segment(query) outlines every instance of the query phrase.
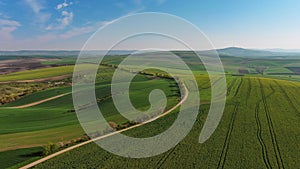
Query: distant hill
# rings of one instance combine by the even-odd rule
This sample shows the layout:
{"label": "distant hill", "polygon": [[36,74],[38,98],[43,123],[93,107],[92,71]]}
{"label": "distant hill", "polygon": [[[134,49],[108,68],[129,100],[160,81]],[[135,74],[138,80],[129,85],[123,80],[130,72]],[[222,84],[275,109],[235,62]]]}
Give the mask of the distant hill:
{"label": "distant hill", "polygon": [[[251,58],[274,59],[300,59],[300,52],[297,52],[297,50],[293,50],[294,52],[284,50],[276,49],[269,49],[273,51],[264,50],[248,49],[233,47],[228,48],[220,49],[215,50],[219,53],[220,57],[234,57]],[[80,51],[75,51],[60,50],[56,51],[36,50],[22,50],[18,51],[0,51],[0,60],[9,58],[14,59],[12,58],[37,57],[51,57],[57,58],[64,57],[77,57]],[[108,55],[123,55],[132,54],[136,50],[111,50]],[[105,51],[97,50],[93,51],[87,51],[92,55],[101,55],[105,54]],[[211,49],[206,51],[197,51],[197,53],[208,56],[214,53]],[[190,55],[190,51],[172,51],[183,56]],[[150,51],[145,53],[152,52]]]}
{"label": "distant hill", "polygon": [[234,47],[228,47],[230,48],[218,49],[217,48],[217,52],[218,52],[220,56],[231,56],[247,58],[261,58],[268,59],[266,58],[273,59],[281,59],[285,58],[294,59],[300,59],[300,52],[277,52],[262,50],[247,49]]}
{"label": "distant hill", "polygon": [[[69,50],[71,51],[65,50],[26,50],[21,50],[19,51],[0,51],[0,56],[79,56],[77,55],[81,52],[78,50]],[[113,50],[108,52],[111,55],[120,55],[129,54],[135,51],[132,50]],[[88,51],[91,55],[95,55],[104,54],[107,52],[100,50],[95,50],[93,51]]]}
{"label": "distant hill", "polygon": [[3,56],[17,56],[15,55],[22,56],[60,56],[69,55],[67,56],[74,55],[78,55],[79,51],[54,51],[48,50],[50,51],[42,50],[21,50],[19,51],[0,51],[0,55]]}
{"label": "distant hill", "polygon": [[277,52],[281,52],[288,53],[286,52],[291,53],[300,53],[300,49],[286,49],[274,48],[272,49],[262,49],[265,51]]}

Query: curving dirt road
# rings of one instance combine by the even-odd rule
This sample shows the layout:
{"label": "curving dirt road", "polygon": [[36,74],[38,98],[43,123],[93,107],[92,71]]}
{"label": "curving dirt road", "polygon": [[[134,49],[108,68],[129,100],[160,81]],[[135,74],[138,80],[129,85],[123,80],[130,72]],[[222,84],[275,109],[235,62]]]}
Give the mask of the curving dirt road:
{"label": "curving dirt road", "polygon": [[91,143],[91,142],[99,140],[116,134],[119,133],[135,128],[151,122],[168,114],[177,108],[183,103],[184,103],[188,96],[188,91],[185,85],[183,85],[184,90],[184,94],[185,94],[181,101],[175,105],[175,106],[163,113],[149,120],[133,126],[120,130],[104,135],[87,141],[76,145],[72,146],[60,151],[45,157],[31,163],[20,168],[21,169],[27,169],[32,167],[36,165],[46,161],[54,157],[69,151],[87,144]]}
{"label": "curving dirt road", "polygon": [[31,107],[45,102],[56,99],[62,97],[71,93],[70,91],[69,93],[67,93],[59,95],[52,97],[46,99],[31,103],[20,106],[8,107],[9,108],[18,108],[16,109]]}

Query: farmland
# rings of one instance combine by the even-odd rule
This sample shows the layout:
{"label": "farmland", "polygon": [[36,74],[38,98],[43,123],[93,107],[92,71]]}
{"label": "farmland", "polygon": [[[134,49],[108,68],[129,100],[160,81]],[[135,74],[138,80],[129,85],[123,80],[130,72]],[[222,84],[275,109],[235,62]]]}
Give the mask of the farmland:
{"label": "farmland", "polygon": [[[300,106],[298,100],[300,81],[299,75],[290,74],[298,70],[297,60],[288,60],[249,58],[245,58],[229,56],[221,56],[225,69],[227,85],[227,98],[225,110],[220,124],[210,139],[202,145],[198,143],[199,135],[207,116],[210,107],[211,91],[210,80],[204,66],[192,57],[189,52],[177,52],[192,70],[196,79],[200,93],[201,105],[197,119],[192,130],[184,140],[166,153],[153,157],[142,159],[132,159],[116,156],[100,148],[96,144],[91,143],[62,154],[34,167],[36,168],[136,168],[194,168],[293,168],[300,165],[299,143],[294,140],[299,140],[299,134]],[[71,57],[57,58],[40,62],[45,65],[61,64],[61,66],[43,68],[39,68],[0,75],[2,105],[0,109],[0,154],[1,168],[11,167],[16,168],[27,164],[44,156],[42,147],[50,143],[61,144],[69,146],[85,140],[85,134],[77,119],[72,100],[71,76],[74,65],[65,66],[64,64],[72,64],[76,61]],[[136,75],[130,86],[130,100],[139,111],[149,110],[150,106],[148,99],[150,92],[155,89],[161,89],[167,96],[167,110],[180,101],[179,89],[174,80],[168,77],[167,73],[154,69],[146,69]],[[126,55],[107,57],[99,67],[96,79],[95,90],[97,103],[106,120],[117,126],[127,126],[129,120],[119,114],[113,102],[111,95],[111,79],[116,67]],[[156,135],[168,129],[177,117],[177,109],[171,113],[150,123],[124,132],[127,136],[144,137]],[[174,68],[179,63],[166,61],[162,57],[160,65],[173,65],[168,68],[179,74],[186,71]],[[21,108],[16,108],[60,95],[62,96],[29,107]],[[128,74],[127,68],[136,69],[140,66],[125,65],[123,74]]]}
{"label": "farmland", "polygon": [[278,0],[258,1],[229,0],[225,1],[135,0],[92,1],[74,0],[0,0],[0,169],[252,169],[300,169],[300,22],[300,0],[288,1]]}
{"label": "farmland", "polygon": [[[35,168],[63,167],[72,168],[76,167],[81,168],[118,168],[127,167],[132,168],[138,166],[144,168],[183,168],[181,167],[199,168],[293,168],[300,165],[299,145],[295,140],[299,140],[300,129],[298,124],[300,119],[299,112],[300,108],[296,98],[299,93],[299,83],[251,77],[234,77],[237,78],[231,81],[234,85],[228,84],[233,88],[229,91],[233,97],[227,101],[227,105],[220,125],[217,130],[209,140],[203,144],[198,144],[199,133],[207,114],[208,105],[204,105],[201,107],[197,121],[193,129],[186,138],[175,147],[164,154],[149,158],[143,159],[129,159],[110,154],[93,143],[76,149],[54,158],[39,165]],[[157,134],[165,130],[176,119],[176,112],[156,121],[138,128],[128,131],[124,134],[141,137],[145,137]]]}
{"label": "farmland", "polygon": [[5,75],[0,75],[0,82],[13,81],[26,80],[30,80],[44,78],[53,77],[63,75],[72,74],[73,70],[73,66],[63,66],[59,67],[47,68],[33,70],[29,70],[18,72],[12,73]]}
{"label": "farmland", "polygon": [[[84,133],[78,122],[72,103],[71,86],[58,86],[52,88],[38,91],[20,98],[13,102],[6,104],[0,108],[1,112],[0,124],[1,128],[0,134],[1,142],[0,150],[3,154],[8,153],[12,155],[15,154],[18,158],[18,154],[23,148],[32,147],[38,147],[46,144],[49,142],[67,142],[84,136]],[[129,93],[134,104],[138,109],[144,110],[149,108],[149,103],[141,101],[147,99],[149,93],[154,89],[162,89],[167,95],[168,100],[167,107],[170,107],[178,101],[177,87],[172,80],[159,79],[159,78],[154,79],[149,76],[141,75],[137,75],[131,85],[131,89],[133,92]],[[101,74],[97,75],[97,81],[96,90],[98,103],[107,120],[111,121],[117,124],[123,124],[128,120],[118,114],[112,103],[111,97],[106,98],[110,91],[110,80],[114,69],[110,67],[104,67],[100,66]],[[31,107],[18,109],[11,107],[24,105],[52,97],[62,94],[67,94],[62,97],[39,104]],[[16,164],[22,159],[30,159],[31,155],[25,158],[20,158],[14,162],[10,161],[14,158],[4,158],[4,154],[0,159],[7,161],[7,164]],[[31,157],[36,159],[36,155],[38,156],[42,153],[36,153]],[[45,72],[42,68],[40,72]],[[21,150],[19,151],[13,151],[16,149]],[[144,90],[135,90],[139,88]],[[24,148],[24,152],[31,152],[25,150]]]}

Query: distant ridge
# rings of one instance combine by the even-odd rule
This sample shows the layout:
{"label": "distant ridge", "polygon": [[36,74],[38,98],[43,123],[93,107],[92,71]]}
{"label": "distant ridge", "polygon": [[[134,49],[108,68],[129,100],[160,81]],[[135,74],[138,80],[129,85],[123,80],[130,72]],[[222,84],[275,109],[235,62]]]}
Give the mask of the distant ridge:
{"label": "distant ridge", "polygon": [[292,58],[296,59],[300,59],[300,52],[276,52],[264,50],[247,49],[235,47],[227,47],[229,48],[217,49],[217,51],[220,56],[231,56],[249,58],[268,58],[279,59],[288,58],[292,59]]}
{"label": "distant ridge", "polygon": [[300,49],[286,49],[274,48],[272,49],[262,49],[260,50],[275,52],[283,52],[288,53],[286,52],[293,53],[300,53]]}
{"label": "distant ridge", "polygon": [[[218,49],[216,50],[220,56],[221,57],[234,57],[251,58],[258,59],[256,58],[269,59],[300,59],[300,49],[297,53],[296,51],[298,50],[292,50],[296,52],[290,52],[286,50],[282,49],[273,49],[272,51],[256,49],[248,49],[236,47],[227,47],[229,48]],[[45,56],[56,57],[69,56],[76,57],[81,52],[78,50],[25,50],[21,50],[19,51],[0,51],[0,56],[21,56],[19,57],[26,56]],[[113,51],[109,51],[108,55],[125,55],[134,53],[137,50],[111,50]],[[107,51],[99,50],[91,50],[93,51],[89,51],[88,50],[89,54],[97,56],[98,55],[105,54],[106,52]],[[210,55],[214,53],[212,50],[207,50],[205,51],[197,51],[197,53],[204,55]],[[182,51],[178,50],[180,51],[176,51],[178,54],[183,53],[188,51]]]}
{"label": "distant ridge", "polygon": [[[80,52],[80,50],[21,50],[19,51],[0,51],[0,56],[39,56],[77,56]],[[135,50],[113,50],[108,52],[111,55],[123,55],[132,53]],[[107,51],[99,50],[92,50],[87,52],[94,54],[105,54],[106,52]]]}

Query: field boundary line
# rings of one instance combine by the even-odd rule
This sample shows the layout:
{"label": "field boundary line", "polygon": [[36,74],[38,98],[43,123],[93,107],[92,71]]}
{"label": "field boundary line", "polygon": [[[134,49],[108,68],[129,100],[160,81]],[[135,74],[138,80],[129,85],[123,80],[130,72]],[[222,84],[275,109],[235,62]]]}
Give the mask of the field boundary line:
{"label": "field boundary line", "polygon": [[183,103],[185,102],[188,97],[189,93],[184,83],[182,85],[184,89],[184,97],[182,97],[182,100],[173,107],[165,112],[151,119],[133,126],[117,131],[89,140],[73,146],[67,148],[50,155],[33,162],[22,167],[19,169],[27,169],[35,166],[36,165],[46,161],[57,156],[74,149],[90,143],[95,141],[100,140],[113,135],[141,126],[147,124],[156,120],[167,115],[176,109]]}

